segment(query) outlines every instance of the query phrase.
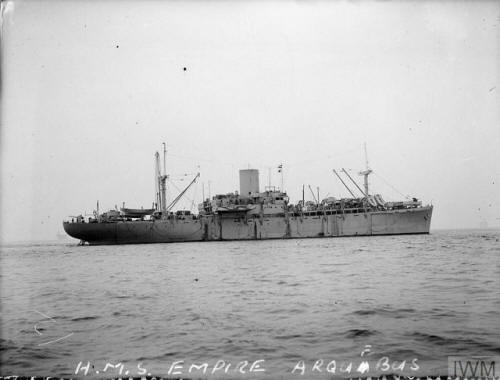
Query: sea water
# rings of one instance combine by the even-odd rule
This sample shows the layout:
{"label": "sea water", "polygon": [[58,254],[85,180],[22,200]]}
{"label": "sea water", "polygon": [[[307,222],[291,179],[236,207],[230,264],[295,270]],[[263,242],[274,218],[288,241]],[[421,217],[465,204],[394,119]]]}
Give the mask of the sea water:
{"label": "sea water", "polygon": [[77,246],[77,242],[4,244],[1,249],[1,375],[79,377],[117,377],[158,376],[192,378],[343,378],[398,373],[414,376],[448,375],[450,356],[500,356],[500,230],[437,231],[426,235],[162,244],[111,246]]}

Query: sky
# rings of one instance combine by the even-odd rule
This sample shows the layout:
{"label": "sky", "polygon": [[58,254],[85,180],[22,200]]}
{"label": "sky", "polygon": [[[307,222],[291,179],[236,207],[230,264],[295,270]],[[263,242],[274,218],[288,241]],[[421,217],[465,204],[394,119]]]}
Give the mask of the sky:
{"label": "sky", "polygon": [[93,212],[99,199],[101,212],[126,202],[126,207],[150,207],[155,198],[154,153],[167,143],[167,173],[171,174],[170,199],[199,171],[202,177],[178,206],[187,209],[209,195],[239,190],[238,169],[259,168],[261,188],[268,184],[282,186],[277,166],[283,164],[283,185],[293,203],[302,198],[302,185],[320,188],[320,197],[349,195],[331,171],[344,167],[361,183],[358,171],[365,167],[364,142],[367,146],[369,166],[375,172],[370,177],[370,191],[392,201],[412,196],[435,206],[431,228],[476,228],[484,221],[491,227],[500,227],[500,104],[499,99],[500,1],[243,1],[21,1],[2,1],[1,190],[0,241],[50,240],[63,231],[61,221],[71,215]]}

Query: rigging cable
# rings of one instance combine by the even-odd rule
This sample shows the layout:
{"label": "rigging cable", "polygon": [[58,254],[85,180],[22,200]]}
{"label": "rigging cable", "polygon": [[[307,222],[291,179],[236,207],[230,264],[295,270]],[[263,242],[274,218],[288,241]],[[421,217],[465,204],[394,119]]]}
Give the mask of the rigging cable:
{"label": "rigging cable", "polygon": [[373,171],[373,175],[374,174],[380,179],[387,185],[390,187],[400,195],[404,197],[409,200],[412,198],[404,194],[398,190],[386,180],[380,176],[377,172]]}
{"label": "rigging cable", "polygon": [[[174,182],[169,180],[169,183],[180,193],[183,191],[181,190],[176,186]],[[192,202],[194,202],[194,200],[192,200],[189,196],[185,195],[184,194],[185,198],[186,198]]]}
{"label": "rigging cable", "polygon": [[[175,205],[184,195],[188,190],[196,181],[199,177],[200,175],[199,172],[196,176],[186,188],[173,200],[167,208],[167,211],[170,211]],[[169,181],[173,186],[177,188],[175,185],[172,181]],[[193,202],[194,202],[192,199],[186,196],[187,198]]]}

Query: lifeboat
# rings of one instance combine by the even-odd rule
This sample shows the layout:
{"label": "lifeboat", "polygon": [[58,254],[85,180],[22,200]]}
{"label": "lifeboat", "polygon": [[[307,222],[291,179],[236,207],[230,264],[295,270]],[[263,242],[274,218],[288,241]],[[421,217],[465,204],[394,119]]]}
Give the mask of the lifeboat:
{"label": "lifeboat", "polygon": [[124,208],[119,209],[122,213],[124,217],[133,218],[141,218],[148,215],[151,215],[157,210],[153,209],[140,209]]}

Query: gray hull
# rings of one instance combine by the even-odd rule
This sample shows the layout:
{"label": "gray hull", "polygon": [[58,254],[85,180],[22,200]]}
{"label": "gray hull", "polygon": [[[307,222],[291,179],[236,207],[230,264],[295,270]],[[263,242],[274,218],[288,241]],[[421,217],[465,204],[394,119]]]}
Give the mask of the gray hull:
{"label": "gray hull", "polygon": [[193,218],[146,221],[125,221],[110,223],[62,223],[66,233],[75,238],[92,245],[107,244],[129,244],[237,240],[253,240],[299,238],[387,235],[406,234],[429,234],[433,206],[387,211],[336,214],[330,215],[319,212],[315,215],[289,215],[281,216],[263,215],[254,219],[239,215],[212,215]]}

